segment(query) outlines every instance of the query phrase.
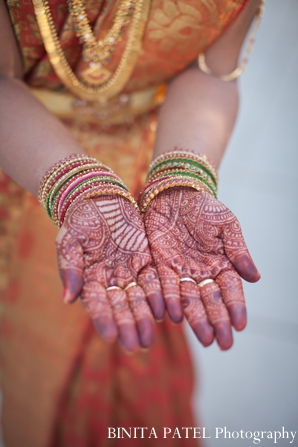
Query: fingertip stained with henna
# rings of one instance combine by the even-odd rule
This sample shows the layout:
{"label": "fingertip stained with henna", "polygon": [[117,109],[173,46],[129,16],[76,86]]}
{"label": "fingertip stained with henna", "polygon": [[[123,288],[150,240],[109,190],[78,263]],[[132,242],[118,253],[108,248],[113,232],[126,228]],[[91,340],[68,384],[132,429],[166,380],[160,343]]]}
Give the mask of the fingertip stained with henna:
{"label": "fingertip stained with henna", "polygon": [[[115,195],[105,195],[84,200],[71,208],[58,234],[56,243],[60,273],[66,290],[65,300],[72,301],[74,296],[81,295],[81,301],[92,319],[99,334],[109,342],[113,342],[117,337],[123,349],[129,352],[136,352],[140,346],[148,347],[153,343],[154,337],[153,317],[147,302],[149,291],[152,296],[156,296],[155,301],[162,298],[160,285],[156,271],[153,264],[143,223],[140,215],[131,202],[122,197]],[[138,282],[139,274],[143,280],[144,286],[130,287],[125,293],[124,288],[131,283]],[[155,306],[162,310],[157,313],[163,317],[164,311],[160,303]],[[113,285],[119,288],[106,292],[106,288]]]}
{"label": "fingertip stained with henna", "polygon": [[[214,335],[221,349],[226,350],[232,346],[233,340],[231,324],[238,330],[242,330],[246,323],[246,310],[240,275],[245,279],[251,282],[257,281],[260,276],[248,252],[241,230],[239,222],[230,210],[210,194],[205,191],[199,193],[193,189],[186,187],[168,189],[158,194],[150,203],[144,215],[144,221],[152,254],[159,274],[164,296],[169,309],[169,296],[177,297],[177,278],[189,277],[199,283],[207,279],[212,279],[216,281],[203,287],[199,292],[194,284],[183,282],[181,289],[181,300],[185,316],[200,342],[206,346],[212,343]],[[170,313],[175,314],[171,309]]]}
{"label": "fingertip stained with henna", "polygon": [[246,254],[242,254],[240,255],[235,257],[233,261],[233,265],[242,278],[246,280],[248,282],[253,283],[258,282],[261,277],[261,276],[252,260],[250,256]]}

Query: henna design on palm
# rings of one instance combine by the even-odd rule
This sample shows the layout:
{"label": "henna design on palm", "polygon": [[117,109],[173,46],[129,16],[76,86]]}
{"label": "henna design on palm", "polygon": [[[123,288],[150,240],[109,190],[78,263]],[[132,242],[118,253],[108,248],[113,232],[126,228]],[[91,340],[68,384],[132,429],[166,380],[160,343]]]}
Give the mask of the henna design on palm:
{"label": "henna design on palm", "polygon": [[[154,198],[147,208],[144,219],[147,235],[162,287],[168,313],[173,322],[180,322],[184,314],[196,335],[205,347],[210,345],[215,337],[221,349],[229,349],[233,342],[231,325],[237,330],[245,329],[246,321],[246,311],[241,279],[240,276],[250,282],[257,282],[260,276],[250,256],[243,238],[239,222],[230,210],[204,190],[200,193],[190,188],[182,187],[164,191]],[[207,278],[215,281],[200,287],[191,282],[179,282],[182,277],[189,277],[199,283]]]}
{"label": "henna design on palm", "polygon": [[[158,320],[163,319],[165,307],[158,276],[153,264],[143,223],[140,215],[129,201],[119,196],[110,196],[106,195],[82,201],[72,208],[58,234],[56,241],[59,269],[64,286],[64,302],[73,303],[80,296],[84,307],[90,315],[96,328],[102,337],[108,341],[113,341],[118,337],[121,345],[128,351],[132,352],[140,347],[148,347],[152,345],[154,338],[153,315]],[[137,282],[137,285],[124,290],[130,282]],[[115,285],[120,289],[105,290]]]}

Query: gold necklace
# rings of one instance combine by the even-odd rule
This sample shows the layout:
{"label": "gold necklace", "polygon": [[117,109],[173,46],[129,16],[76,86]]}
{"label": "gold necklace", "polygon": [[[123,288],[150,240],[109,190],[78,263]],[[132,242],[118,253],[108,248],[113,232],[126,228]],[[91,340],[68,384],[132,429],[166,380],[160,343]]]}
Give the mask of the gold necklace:
{"label": "gold necklace", "polygon": [[128,31],[127,42],[120,61],[114,73],[100,86],[92,86],[80,81],[71,68],[63,52],[51,13],[48,0],[32,0],[39,28],[44,45],[54,70],[65,86],[74,94],[83,99],[104,103],[121,92],[128,81],[131,75],[142,47],[142,40],[150,9],[151,0],[136,0],[133,14]]}
{"label": "gold necklace", "polygon": [[109,62],[111,56],[114,52],[123,32],[124,27],[126,27],[132,17],[136,0],[122,0],[115,16],[112,26],[104,38],[104,39],[97,41],[88,20],[83,4],[82,0],[70,0],[69,5],[69,11],[75,25],[75,31],[77,35],[83,43],[83,60],[88,63],[88,67],[80,73],[81,79],[88,84],[97,87],[105,83],[113,74],[103,66]]}

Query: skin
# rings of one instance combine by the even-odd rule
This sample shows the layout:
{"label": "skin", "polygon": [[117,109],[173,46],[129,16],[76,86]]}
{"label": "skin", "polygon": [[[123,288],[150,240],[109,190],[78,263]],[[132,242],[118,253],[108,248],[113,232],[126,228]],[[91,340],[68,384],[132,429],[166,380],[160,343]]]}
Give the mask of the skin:
{"label": "skin", "polygon": [[[175,322],[180,321],[182,314],[181,305],[195,332],[204,345],[211,344],[213,329],[221,349],[227,349],[231,344],[231,318],[235,328],[239,330],[245,326],[244,310],[239,318],[232,308],[238,306],[244,308],[237,271],[244,279],[257,280],[260,275],[250,276],[245,274],[239,258],[231,259],[221,231],[216,240],[222,239],[226,257],[221,253],[213,254],[208,247],[196,243],[197,254],[192,254],[194,264],[200,269],[201,262],[206,265],[221,255],[216,278],[217,289],[212,285],[198,292],[191,284],[184,284],[177,295],[177,278],[180,274],[176,267],[166,265],[169,278],[165,282],[165,274],[158,260],[158,255],[164,242],[161,237],[159,249],[153,236],[153,232],[158,220],[153,211],[170,205],[177,192],[171,191],[156,197],[145,216],[147,237],[138,211],[130,207],[126,199],[118,197],[108,197],[90,200],[89,204],[78,204],[69,214],[57,237],[57,249],[61,275],[64,285],[64,301],[71,303],[81,295],[83,304],[91,316],[99,333],[107,340],[112,341],[117,337],[126,351],[135,352],[139,346],[148,347],[153,343],[153,328],[148,306],[157,320],[163,319],[164,305],[156,270],[153,266],[152,254],[156,262],[162,288],[170,318]],[[4,1],[0,0],[0,42],[5,42],[0,48],[0,165],[15,181],[35,195],[44,174],[55,162],[71,154],[85,153],[60,122],[33,97],[23,81],[21,59]],[[236,82],[225,83],[215,76],[207,76],[194,65],[177,76],[170,84],[165,102],[160,111],[154,156],[177,147],[192,149],[205,154],[218,166],[232,131],[238,109],[238,92]],[[246,8],[232,25],[206,52],[206,61],[215,74],[226,74],[235,68],[242,43],[258,5],[258,0],[250,0]],[[133,240],[136,234],[141,235],[142,243],[140,247],[132,246],[129,250],[117,243],[117,232],[113,227],[115,220],[107,217],[105,211],[106,203],[112,206],[111,213],[120,217],[119,221]],[[112,285],[126,286],[133,279],[140,285],[125,292],[117,290],[105,292],[105,288]],[[98,229],[83,224],[90,212],[83,209],[89,206],[98,222]],[[183,206],[172,224],[178,228],[186,224]],[[201,194],[195,192],[197,216],[204,217],[199,208],[205,204]],[[199,236],[194,226],[189,234],[189,244],[194,245]],[[177,240],[175,256],[185,257],[185,249]],[[171,279],[174,299],[170,302],[167,282]],[[227,229],[233,220],[229,211],[225,215]],[[213,223],[219,232],[216,222],[217,208],[214,204]],[[205,326],[204,332],[197,329],[198,324]],[[212,249],[215,242],[209,239]],[[180,193],[184,196],[185,192],[182,187]],[[151,247],[151,255],[149,250],[148,237]],[[169,225],[167,213],[164,217]],[[210,275],[208,268],[204,274]],[[221,301],[220,312],[217,305]],[[225,269],[229,263],[230,269]]]}
{"label": "skin", "polygon": [[[200,71],[195,64],[175,78],[169,85],[166,100],[159,112],[158,129],[154,153],[154,157],[176,148],[186,148],[199,153],[206,154],[216,167],[219,167],[222,158],[233,130],[238,111],[239,95],[236,81],[228,82],[222,81],[217,75],[227,74],[234,70],[238,64],[239,53],[252,20],[259,6],[259,0],[250,0],[245,9],[223,35],[210,46],[205,53],[207,65],[215,75],[207,75]],[[261,278],[250,257],[238,258],[232,261],[225,246],[226,254],[232,265],[229,277],[233,287],[228,287],[222,283],[222,275],[216,278],[217,288],[215,295],[220,299],[224,296],[224,301],[221,305],[221,330],[218,329],[218,323],[209,315],[207,303],[204,299],[207,290],[215,289],[215,285],[203,287],[199,294],[198,289],[190,283],[184,283],[180,288],[180,297],[181,303],[175,299],[169,304],[170,299],[166,298],[167,308],[171,318],[175,323],[182,319],[182,309],[197,337],[206,346],[213,342],[212,330],[208,326],[205,319],[204,329],[198,329],[198,325],[193,323],[197,312],[201,315],[206,314],[209,326],[213,327],[216,340],[220,348],[224,350],[231,347],[233,342],[232,333],[232,325],[237,330],[242,330],[246,325],[247,320],[241,281],[239,275],[244,279],[250,282],[256,282]],[[145,225],[153,257],[157,265],[164,294],[168,297],[168,290],[165,286],[165,278],[161,276],[159,263],[164,259],[162,250],[151,243],[153,232],[150,228],[154,228],[154,222],[148,222],[152,217],[151,207],[149,207],[145,216]],[[215,221],[223,218],[222,212],[216,212],[224,205],[209,196],[213,204],[213,217]],[[190,316],[189,308],[185,304],[185,300],[193,301],[193,296],[196,296],[196,306]],[[183,217],[178,213],[175,220],[172,224],[178,230],[183,223]],[[159,200],[163,203],[164,192],[153,200],[152,207],[160,208]],[[230,301],[234,299],[237,294],[237,303],[241,301],[237,311],[231,311]],[[231,220],[238,221],[228,209],[224,217],[226,225]],[[176,256],[183,256],[185,247],[176,246]],[[168,202],[172,203],[174,192],[168,191]],[[176,291],[173,296],[177,297],[177,276],[175,281],[172,277]],[[172,267],[167,270],[168,275],[174,276]],[[202,207],[204,202],[197,197],[198,202]],[[202,246],[196,248],[201,255]],[[193,191],[194,195],[199,197],[200,193]],[[215,278],[210,273],[209,278]],[[184,113],[177,113],[178,109]],[[185,288],[189,292],[186,296]],[[168,216],[165,220],[167,226]],[[253,274],[247,274],[250,270]],[[183,277],[180,271],[179,277]],[[204,216],[203,212],[200,219]]]}
{"label": "skin", "polygon": [[[153,264],[143,223],[140,215],[129,201],[118,196],[110,196],[106,195],[82,202],[72,208],[56,239],[59,269],[61,277],[65,287],[64,301],[71,304],[79,295],[85,308],[90,315],[100,335],[108,342],[113,342],[117,337],[122,347],[131,352],[136,351],[140,347],[147,348],[151,346],[154,340],[154,331],[153,316],[158,320],[163,318],[165,309],[160,283]],[[106,288],[117,285],[120,289],[107,291]],[[136,285],[124,290],[131,282],[138,282]]]}
{"label": "skin", "polygon": [[[168,312],[173,322],[180,322],[184,314],[197,337],[204,346],[209,346],[215,337],[221,349],[225,350],[230,348],[233,342],[231,325],[238,331],[244,329],[246,322],[246,311],[242,285],[240,277],[250,282],[256,282],[260,277],[245,244],[239,222],[230,210],[204,190],[200,193],[190,188],[172,188],[161,193],[151,202],[146,211],[144,221],[152,253],[162,286]],[[198,287],[198,283],[207,279],[214,279],[213,283]],[[180,282],[180,278],[192,278],[197,284],[191,282]]]}

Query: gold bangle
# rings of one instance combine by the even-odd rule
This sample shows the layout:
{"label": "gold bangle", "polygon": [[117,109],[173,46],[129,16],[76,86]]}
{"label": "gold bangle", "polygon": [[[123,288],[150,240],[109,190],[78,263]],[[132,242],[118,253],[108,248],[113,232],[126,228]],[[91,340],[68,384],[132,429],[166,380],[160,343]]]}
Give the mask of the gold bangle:
{"label": "gold bangle", "polygon": [[80,161],[86,160],[87,158],[91,161],[98,161],[94,158],[92,158],[84,154],[82,154],[75,157],[71,158],[64,161],[62,160],[53,165],[44,175],[40,183],[38,198],[41,203],[41,195],[43,192],[47,187],[51,180],[59,171],[60,170],[67,166],[77,162]]}
{"label": "gold bangle", "polygon": [[184,173],[180,170],[175,170],[171,171],[166,171],[158,173],[153,176],[148,178],[147,183],[153,182],[163,178],[165,179],[168,177],[172,178],[175,177],[186,177],[193,178],[196,180],[200,180],[204,183],[206,183],[206,186],[210,188],[212,190],[213,188],[216,192],[217,190],[217,186],[214,182],[210,176],[201,174],[198,172],[187,170],[186,169]]}
{"label": "gold bangle", "polygon": [[193,188],[199,192],[203,192],[203,183],[198,180],[191,180],[188,178],[172,178],[161,182],[156,186],[149,190],[149,191],[141,201],[140,206],[142,215],[144,214],[150,202],[160,193],[165,190],[169,189],[173,187],[181,186]]}
{"label": "gold bangle", "polygon": [[[112,173],[114,172],[112,170],[96,160],[95,158],[87,157],[89,156],[85,156],[83,157],[77,157],[59,165],[55,170],[48,175],[44,181],[42,181],[39,194],[39,200],[42,204],[45,199],[46,192],[50,184],[53,180],[54,177],[62,170],[66,167],[75,163],[88,160],[89,163],[83,164],[80,166],[88,166],[93,163],[94,164],[99,167],[103,168]],[[69,173],[70,172],[76,168],[71,168],[71,165]],[[77,168],[79,167],[78,165]]]}
{"label": "gold bangle", "polygon": [[126,191],[116,187],[111,186],[111,187],[106,188],[102,189],[98,189],[98,186],[95,191],[87,192],[86,197],[83,197],[83,199],[96,198],[96,196],[107,195],[113,194],[122,196],[123,197],[129,200],[134,206],[138,211],[139,209],[138,205],[136,202],[129,192],[126,192]]}
{"label": "gold bangle", "polygon": [[174,151],[166,152],[160,155],[150,163],[148,171],[149,172],[148,176],[152,175],[151,173],[155,170],[157,165],[162,162],[167,160],[171,163],[171,159],[180,158],[184,158],[186,159],[184,163],[187,163],[187,159],[192,160],[204,166],[211,171],[217,183],[218,181],[218,176],[217,171],[213,163],[209,160],[205,154],[201,154],[195,153],[191,151],[183,149],[175,150]]}
{"label": "gold bangle", "polygon": [[196,183],[198,184],[209,193],[214,197],[216,198],[216,188],[213,189],[201,179],[196,178],[196,179],[191,178],[186,175],[185,176],[181,175],[173,175],[173,176],[166,178],[162,179],[161,177],[160,181],[156,183],[158,184],[154,184],[146,191],[147,186],[145,185],[144,189],[143,190],[140,194],[139,203],[144,203],[145,200],[147,200],[151,193],[162,185],[166,183],[170,183],[173,181],[179,181],[185,182],[185,186],[190,186],[188,185],[192,183]]}
{"label": "gold bangle", "polygon": [[258,10],[256,11],[255,18],[256,20],[252,31],[248,41],[244,56],[243,56],[242,60],[238,66],[230,73],[225,75],[215,75],[212,71],[207,65],[204,52],[200,53],[197,60],[199,69],[206,74],[215,76],[220,79],[227,82],[232,81],[238,78],[243,72],[248,62],[249,56],[253,49],[254,44],[257,31],[260,25],[264,12],[265,4],[265,0],[260,0],[260,4]]}
{"label": "gold bangle", "polygon": [[[114,185],[113,183],[109,183],[95,184],[90,183],[89,185],[81,185],[77,190],[72,192],[68,198],[68,202],[63,205],[59,212],[59,216],[53,216],[56,220],[53,219],[56,225],[61,226],[62,222],[61,218],[64,214],[63,222],[64,221],[70,207],[77,202],[89,197],[86,195],[95,191],[98,192],[98,189],[106,191],[102,194],[113,194],[118,193],[118,195],[122,195],[127,194],[128,197],[130,193],[126,190],[123,190],[121,186]],[[73,196],[77,196],[74,199]]]}
{"label": "gold bangle", "polygon": [[200,53],[197,60],[199,69],[206,74],[215,76],[223,81],[227,82],[232,81],[236,79],[243,73],[245,67],[246,66],[242,64],[238,66],[230,73],[226,75],[215,75],[207,65],[206,62],[205,55],[204,53]]}
{"label": "gold bangle", "polygon": [[[127,191],[128,191],[126,187],[120,179],[113,179],[112,182],[110,178],[104,177],[95,177],[84,181],[82,185],[77,185],[68,195],[65,200],[66,203],[67,200],[71,201],[73,196],[77,194],[81,190],[86,192],[86,188],[102,187],[110,186],[114,186],[122,188]],[[65,205],[62,206],[58,213],[57,202],[54,201],[53,204],[50,204],[49,207],[51,206],[51,217],[53,221],[57,224],[59,220],[59,215],[64,211]]]}
{"label": "gold bangle", "polygon": [[[104,187],[96,186],[84,192],[84,191],[71,202],[65,214],[64,219],[65,220],[70,211],[77,202],[88,199],[103,195],[119,195],[125,198],[131,202],[135,208],[139,211],[139,208],[136,202],[129,192],[127,192],[118,187],[106,185]],[[60,221],[56,223],[60,227],[62,226],[63,222]]]}
{"label": "gold bangle", "polygon": [[61,186],[69,179],[76,174],[86,171],[88,171],[98,167],[98,163],[95,163],[91,164],[81,165],[73,169],[65,174],[55,183],[51,189],[52,190],[48,193],[46,199],[43,195],[43,199],[42,203],[45,208],[47,202],[50,203],[54,194],[55,194],[60,187]]}

